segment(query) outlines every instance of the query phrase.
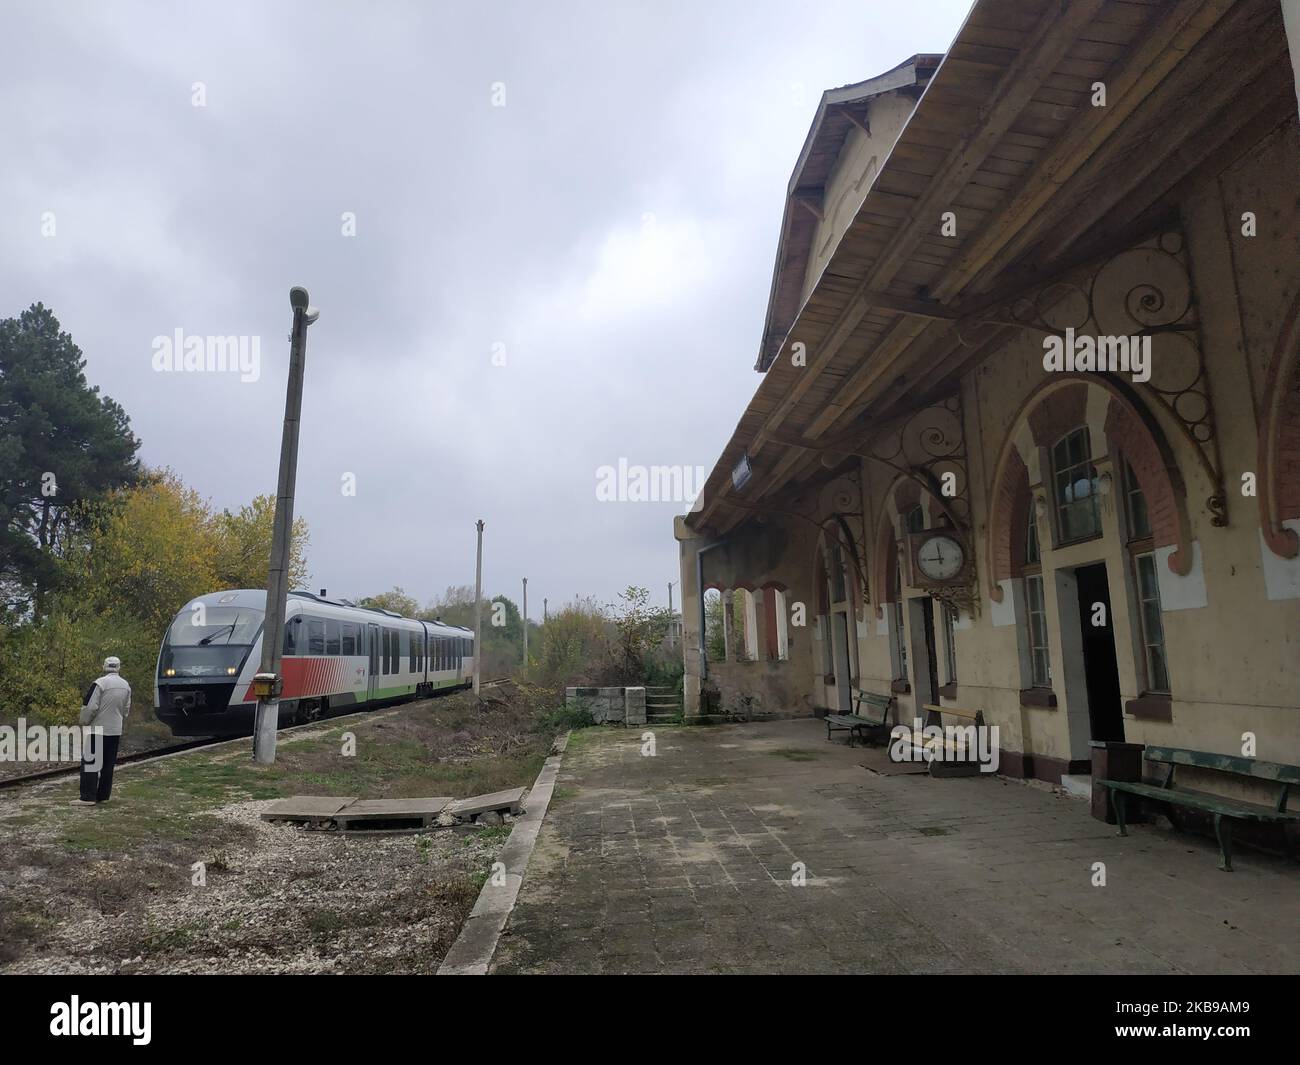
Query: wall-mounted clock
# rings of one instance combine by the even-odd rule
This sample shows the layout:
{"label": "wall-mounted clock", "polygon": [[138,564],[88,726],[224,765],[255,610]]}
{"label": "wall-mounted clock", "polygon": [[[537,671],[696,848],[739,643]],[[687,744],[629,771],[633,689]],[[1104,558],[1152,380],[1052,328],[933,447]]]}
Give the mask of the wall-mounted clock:
{"label": "wall-mounted clock", "polygon": [[945,587],[968,582],[969,576],[969,554],[963,540],[950,529],[936,529],[908,534],[911,577],[910,583],[916,587]]}

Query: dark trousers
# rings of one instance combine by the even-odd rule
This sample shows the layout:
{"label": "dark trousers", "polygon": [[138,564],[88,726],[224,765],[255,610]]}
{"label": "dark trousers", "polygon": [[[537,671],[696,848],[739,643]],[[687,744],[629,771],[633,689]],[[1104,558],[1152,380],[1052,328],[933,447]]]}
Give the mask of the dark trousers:
{"label": "dark trousers", "polygon": [[[102,802],[108,800],[111,792],[114,768],[121,737],[116,735],[107,736],[92,732],[85,740],[80,778],[80,797],[83,802]],[[102,759],[97,773],[94,767],[102,752]]]}

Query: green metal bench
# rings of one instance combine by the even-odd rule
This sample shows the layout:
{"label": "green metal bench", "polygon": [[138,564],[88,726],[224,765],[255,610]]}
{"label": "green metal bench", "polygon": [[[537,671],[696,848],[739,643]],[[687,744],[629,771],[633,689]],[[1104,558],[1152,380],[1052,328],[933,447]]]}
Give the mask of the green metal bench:
{"label": "green metal bench", "polygon": [[[865,742],[870,738],[887,738],[890,730],[888,716],[894,697],[875,694],[854,687],[851,691],[855,713],[849,714],[828,714],[824,719],[827,725],[828,741],[832,738],[833,731],[849,731],[849,747],[853,746],[854,736],[861,736]],[[864,703],[868,714],[862,713]]]}
{"label": "green metal bench", "polygon": [[[1220,869],[1231,871],[1231,824],[1233,820],[1259,823],[1282,824],[1300,821],[1300,814],[1286,812],[1289,786],[1300,783],[1300,767],[1248,758],[1171,747],[1147,746],[1143,755],[1148,762],[1168,764],[1163,785],[1103,780],[1098,782],[1108,790],[1121,837],[1126,835],[1126,794],[1159,802],[1199,810],[1212,815],[1215,834],[1221,850]],[[1272,807],[1173,786],[1175,767],[1180,765],[1240,775],[1273,782],[1280,787],[1277,799]]]}

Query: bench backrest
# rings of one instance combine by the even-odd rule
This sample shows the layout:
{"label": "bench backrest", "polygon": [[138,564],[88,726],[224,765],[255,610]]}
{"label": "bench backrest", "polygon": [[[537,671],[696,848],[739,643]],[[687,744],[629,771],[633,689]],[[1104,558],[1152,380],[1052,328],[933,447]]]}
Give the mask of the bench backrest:
{"label": "bench backrest", "polygon": [[932,713],[945,714],[978,722],[982,722],[982,711],[949,706],[943,706],[931,704],[924,704],[923,709]]}
{"label": "bench backrest", "polygon": [[1148,761],[1216,770],[1286,784],[1300,784],[1300,766],[1269,762],[1256,759],[1163,746],[1146,746],[1144,756]]}
{"label": "bench backrest", "polygon": [[876,694],[852,687],[851,692],[855,712],[860,714],[863,706],[874,712],[884,721],[893,702],[893,697]]}

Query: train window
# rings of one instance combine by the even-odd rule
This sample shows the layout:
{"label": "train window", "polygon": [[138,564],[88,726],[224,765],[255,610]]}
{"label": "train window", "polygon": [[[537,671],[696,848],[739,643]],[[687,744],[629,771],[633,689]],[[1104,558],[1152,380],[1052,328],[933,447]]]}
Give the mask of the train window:
{"label": "train window", "polygon": [[298,634],[301,618],[294,617],[286,620],[284,631],[284,642],[282,655],[298,655],[297,644]]}
{"label": "train window", "polygon": [[336,620],[330,619],[325,622],[326,655],[338,656],[341,652],[340,635],[340,623]]}
{"label": "train window", "polygon": [[385,651],[385,673],[390,674],[396,673],[396,645],[397,643],[395,631],[386,629],[385,632],[387,639]]}
{"label": "train window", "polygon": [[409,635],[409,671],[413,673],[417,670],[417,651],[418,641],[413,633]]}
{"label": "train window", "polygon": [[445,671],[446,667],[446,642],[447,644],[446,638],[439,638],[439,668]]}
{"label": "train window", "polygon": [[309,618],[307,622],[308,633],[307,642],[307,651],[309,655],[323,655],[325,651],[325,627],[323,619]]}
{"label": "train window", "polygon": [[356,623],[342,622],[341,652],[345,657],[362,653],[358,643],[358,627]]}
{"label": "train window", "polygon": [[389,665],[390,631],[386,628],[381,630],[381,657],[382,661],[381,668],[382,674],[386,675],[390,672]]}

